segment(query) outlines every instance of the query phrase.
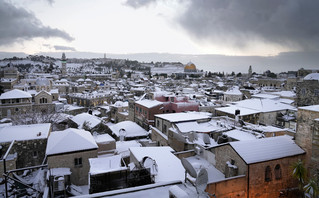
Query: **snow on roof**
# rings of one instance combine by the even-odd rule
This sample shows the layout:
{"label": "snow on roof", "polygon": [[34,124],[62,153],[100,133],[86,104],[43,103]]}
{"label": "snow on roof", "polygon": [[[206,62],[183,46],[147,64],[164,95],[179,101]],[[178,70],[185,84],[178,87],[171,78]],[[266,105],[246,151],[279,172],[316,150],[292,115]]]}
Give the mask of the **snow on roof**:
{"label": "snow on roof", "polygon": [[2,94],[1,93],[0,99],[9,99],[24,98],[32,98],[31,94],[27,92],[20,90],[16,89],[12,89],[14,90],[11,90]]}
{"label": "snow on roof", "polygon": [[278,99],[279,97],[279,96],[271,94],[259,93],[261,94],[255,94],[250,97],[254,98],[269,99]]}
{"label": "snow on roof", "polygon": [[138,142],[136,140],[132,140],[130,141],[117,141],[116,144],[116,149],[115,153],[116,153],[120,155],[124,158],[125,157],[129,157],[130,155],[129,148],[134,147],[141,147],[142,145]]}
{"label": "snow on roof", "polygon": [[182,133],[193,132],[191,131],[198,132],[208,132],[215,131],[223,128],[216,125],[214,125],[210,122],[204,123],[198,123],[195,121],[191,121],[189,122],[185,122],[177,123],[176,126],[180,131]]}
{"label": "snow on roof", "polygon": [[319,112],[319,105],[312,105],[310,106],[298,107],[298,109],[301,109],[306,110]]}
{"label": "snow on roof", "polygon": [[69,128],[63,131],[52,132],[49,137],[48,140],[46,150],[46,155],[50,155],[66,153],[69,152],[86,150],[97,149],[98,147],[93,137],[90,132],[83,130],[76,129],[72,128]]}
{"label": "snow on roof", "polygon": [[108,134],[101,134],[103,135],[99,135],[93,136],[97,144],[105,144],[111,142],[115,142],[115,139]]}
{"label": "snow on roof", "polygon": [[227,136],[240,141],[254,140],[258,138],[257,137],[251,133],[249,133],[249,132],[235,129],[227,132],[222,133],[227,135]]}
{"label": "snow on roof", "polygon": [[208,114],[204,112],[184,112],[180,113],[176,113],[162,114],[158,114],[154,116],[162,119],[167,120],[171,122],[179,122],[195,120],[208,119],[212,117]]}
{"label": "snow on roof", "polygon": [[136,101],[135,103],[148,108],[152,108],[163,104],[164,103],[154,100],[149,100],[145,99],[145,100]]}
{"label": "snow on roof", "polygon": [[122,129],[124,129],[126,133],[125,137],[132,137],[143,136],[147,136],[148,134],[148,132],[143,128],[134,122],[130,121],[123,121],[109,127],[113,134],[114,134],[119,137],[120,136],[119,131]]}
{"label": "snow on roof", "polygon": [[261,113],[260,111],[246,108],[239,107],[234,105],[230,105],[232,106],[226,107],[216,108],[216,110],[226,113],[234,115],[236,110],[239,110],[240,112],[239,116],[243,116],[250,115],[254,114]]}
{"label": "snow on roof", "polygon": [[308,75],[304,77],[304,80],[318,80],[319,82],[319,73],[312,73],[308,74]]}
{"label": "snow on roof", "polygon": [[238,86],[235,86],[225,92],[224,93],[224,94],[233,95],[242,95],[242,92],[240,91]]}
{"label": "snow on roof", "polygon": [[300,148],[292,139],[285,136],[279,136],[273,137],[253,140],[241,141],[231,142],[229,143],[233,148],[242,158],[247,164],[255,163],[287,157],[292,156],[303,154],[306,152]]}
{"label": "snow on roof", "polygon": [[113,156],[101,158],[90,158],[89,161],[90,165],[90,169],[89,173],[92,175],[93,175],[110,172],[121,170],[125,170],[128,168],[126,167],[122,167],[121,164],[122,157],[119,155],[115,155]]}
{"label": "snow on roof", "polygon": [[0,130],[0,142],[11,142],[12,140],[21,141],[26,140],[43,139],[48,138],[49,133],[51,128],[51,124],[49,123],[45,123],[43,124],[39,124],[23,125],[9,126],[1,127]]}
{"label": "snow on roof", "polygon": [[101,121],[100,119],[99,119],[95,116],[91,115],[87,113],[82,113],[77,115],[70,119],[73,121],[78,124],[79,128],[82,128],[85,121],[86,122],[87,122],[89,127],[92,128],[93,128],[102,122]]}
{"label": "snow on roof", "polygon": [[128,107],[128,102],[117,101],[114,103],[115,104],[111,106],[120,107]]}
{"label": "snow on roof", "polygon": [[236,102],[234,106],[239,107],[251,109],[262,112],[269,112],[285,110],[295,110],[295,107],[292,106],[287,104],[284,104],[279,101],[267,99],[246,99],[248,100],[244,100]]}
{"label": "snow on roof", "polygon": [[289,97],[293,98],[296,97],[296,93],[292,91],[281,91],[277,92],[271,92],[268,94],[277,95],[283,97]]}
{"label": "snow on roof", "polygon": [[172,153],[173,149],[172,148],[167,146],[162,146],[164,147],[131,147],[130,149],[131,155],[133,155],[137,160],[141,162],[143,158],[147,156],[155,160],[158,166],[158,173],[155,177],[155,182],[164,182],[178,180],[184,181],[185,170],[181,163],[181,161],[173,154]]}

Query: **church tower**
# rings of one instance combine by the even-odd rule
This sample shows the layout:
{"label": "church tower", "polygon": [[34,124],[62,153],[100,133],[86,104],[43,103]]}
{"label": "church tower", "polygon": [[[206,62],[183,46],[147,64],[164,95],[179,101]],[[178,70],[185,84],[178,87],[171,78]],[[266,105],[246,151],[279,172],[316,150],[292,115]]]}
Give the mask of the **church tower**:
{"label": "church tower", "polygon": [[62,53],[62,57],[61,61],[62,65],[62,76],[65,76],[66,74],[66,58],[65,53]]}

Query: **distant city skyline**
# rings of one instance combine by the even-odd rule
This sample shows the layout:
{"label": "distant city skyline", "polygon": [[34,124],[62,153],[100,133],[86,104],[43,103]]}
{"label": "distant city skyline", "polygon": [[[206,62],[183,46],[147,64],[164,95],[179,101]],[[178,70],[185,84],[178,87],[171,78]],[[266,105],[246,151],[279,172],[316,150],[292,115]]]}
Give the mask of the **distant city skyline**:
{"label": "distant city skyline", "polygon": [[[319,64],[314,64],[317,60],[319,48],[319,26],[316,21],[319,17],[317,10],[319,6],[319,1],[310,1],[294,0],[281,2],[274,0],[265,1],[259,0],[248,0],[238,1],[226,0],[222,1],[216,0],[123,0],[92,0],[88,1],[80,0],[70,0],[66,1],[58,0],[0,0],[0,52],[22,52],[26,54],[35,54],[61,52],[88,52],[127,55],[141,53],[161,53],[195,55],[202,57],[207,54],[222,55],[226,58],[237,56],[241,59],[245,58],[245,65],[255,64],[256,56],[265,59],[274,59],[269,62],[275,65],[263,65],[273,67],[279,71],[280,61],[275,60],[284,53],[290,53],[301,54],[297,64],[293,61],[282,64],[282,71],[290,65],[293,67],[318,68]],[[207,67],[213,66],[215,62],[209,63],[205,59],[196,64]],[[308,56],[303,55],[309,52]],[[236,62],[232,64],[236,67]]]}

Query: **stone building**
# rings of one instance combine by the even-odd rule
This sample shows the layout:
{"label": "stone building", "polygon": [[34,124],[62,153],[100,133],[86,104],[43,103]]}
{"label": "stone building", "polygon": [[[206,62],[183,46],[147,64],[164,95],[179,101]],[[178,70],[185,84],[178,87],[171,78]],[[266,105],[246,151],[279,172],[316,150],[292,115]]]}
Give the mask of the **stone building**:
{"label": "stone building", "polygon": [[[0,129],[0,145],[2,153],[0,151],[0,158],[2,159],[1,155],[4,155],[10,145],[12,141],[15,141],[11,150],[9,154],[15,155],[15,163],[13,168],[21,168],[33,166],[37,165],[41,165],[45,157],[45,151],[47,144],[47,140],[51,131],[51,123],[46,123],[44,124],[21,125],[11,126],[7,126]],[[1,168],[4,163],[1,163]],[[2,173],[0,172],[0,173],[2,177]]]}
{"label": "stone building", "polygon": [[311,73],[304,77],[303,81],[301,81],[297,82],[297,87],[296,92],[297,98],[296,100],[297,106],[302,106],[315,105],[319,104],[319,73]]}
{"label": "stone building", "polygon": [[91,92],[93,93],[73,93],[68,95],[67,98],[69,104],[75,104],[79,106],[88,107],[94,107],[104,105],[104,102],[110,103],[113,97],[113,93],[105,92],[107,93],[101,92],[102,93],[95,92]]}
{"label": "stone building", "polygon": [[[292,172],[291,165],[300,159],[303,160],[305,152],[289,138],[282,136],[277,137],[267,138],[262,139],[242,141],[232,142],[228,144],[223,144],[211,149],[215,157],[215,166],[217,170],[214,174],[210,175],[211,179],[209,181],[206,191],[211,194],[215,194],[216,197],[278,197],[282,196],[289,197],[298,197],[296,190],[298,186],[297,180],[292,177]],[[223,173],[217,177],[216,172]]]}
{"label": "stone building", "polygon": [[108,106],[110,107],[110,118],[112,122],[116,123],[124,121],[129,120],[129,115],[128,102],[117,101],[112,105]]}
{"label": "stone building", "polygon": [[296,141],[297,144],[303,148],[306,152],[307,153],[306,158],[306,166],[310,171],[312,175],[318,171],[319,167],[319,141],[318,143],[319,135],[318,125],[319,111],[319,105],[313,105],[311,106],[299,107],[298,109],[297,124],[297,129],[295,137]]}
{"label": "stone building", "polygon": [[52,132],[48,140],[46,151],[48,167],[49,169],[60,168],[70,168],[71,174],[70,180],[72,184],[79,185],[88,185],[89,162],[88,158],[96,158],[98,151],[98,147],[92,135],[87,131],[70,128],[63,131]]}
{"label": "stone building", "polygon": [[32,108],[32,96],[30,93],[16,89],[9,91],[2,94],[1,93],[0,99],[1,103],[0,104],[0,118],[4,118],[8,117],[9,118],[14,115],[24,113],[30,112]]}
{"label": "stone building", "polygon": [[149,130],[149,125],[154,126],[154,115],[157,114],[162,114],[164,111],[163,103],[155,100],[139,100],[141,101],[136,101],[134,107],[135,105],[134,112],[134,119],[133,121],[137,123],[144,128],[144,129]]}
{"label": "stone building", "polygon": [[179,113],[161,114],[155,115],[155,127],[151,127],[152,132],[151,135],[151,139],[161,146],[167,146],[169,145],[168,138],[169,129],[175,124],[185,122],[193,121],[202,122],[206,122],[210,120],[211,118],[212,117],[205,113],[195,112],[191,112],[187,113]]}

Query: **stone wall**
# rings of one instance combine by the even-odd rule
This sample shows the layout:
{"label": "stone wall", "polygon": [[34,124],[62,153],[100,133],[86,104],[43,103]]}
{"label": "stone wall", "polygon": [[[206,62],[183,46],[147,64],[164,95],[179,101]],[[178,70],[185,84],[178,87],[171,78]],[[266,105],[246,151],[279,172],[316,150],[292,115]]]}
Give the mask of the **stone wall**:
{"label": "stone wall", "polygon": [[[297,156],[287,157],[285,158],[274,160],[259,163],[251,164],[249,166],[249,197],[280,197],[280,192],[285,193],[289,193],[294,188],[298,189],[298,184],[297,180],[292,177],[292,173],[293,169],[291,168],[292,164],[300,159],[302,160],[304,157],[304,155],[299,155]],[[268,181],[265,180],[265,172],[268,165],[271,171],[271,179]],[[281,171],[281,177],[276,179],[275,168],[279,163]],[[287,197],[293,197],[292,195]]]}
{"label": "stone wall", "polygon": [[297,97],[296,100],[297,106],[304,106],[315,105],[319,104],[319,84],[318,80],[306,80],[302,82],[298,82],[297,85],[296,93]]}
{"label": "stone wall", "polygon": [[219,198],[220,197],[227,198],[238,197],[242,198],[247,197],[247,177],[245,176],[236,176],[238,177],[229,178],[222,181],[208,184],[206,188],[206,192],[208,192],[210,194],[214,195]]}
{"label": "stone wall", "polygon": [[226,145],[219,146],[214,149],[216,164],[216,168],[224,174],[225,174],[226,169],[227,165],[226,163],[227,161],[230,162],[234,161],[234,165],[237,166],[238,170],[238,175],[246,175],[248,166],[246,164],[242,159],[234,150],[229,144],[224,144]]}
{"label": "stone wall", "polygon": [[157,129],[153,127],[151,127],[151,140],[157,142],[157,145],[162,146],[168,146],[168,140],[167,136],[162,133]]}
{"label": "stone wall", "polygon": [[[13,146],[10,152],[10,154],[17,153],[16,167],[19,168],[29,167],[30,166],[41,165],[44,159],[47,143],[47,139],[33,139],[35,140],[16,141]],[[0,143],[2,144],[4,150],[7,150],[11,143],[12,142],[8,142],[4,143]]]}
{"label": "stone wall", "polygon": [[[88,159],[91,158],[96,158],[97,156],[97,149],[93,149],[95,150],[90,150],[77,152],[55,155],[48,156],[48,167],[51,168],[60,168],[64,167],[66,168],[70,168],[71,172],[71,183],[77,185],[87,185],[88,183],[88,175],[90,167]],[[75,166],[75,158],[82,158],[82,166]]]}
{"label": "stone wall", "polygon": [[296,142],[300,147],[306,151],[306,157],[305,161],[307,168],[311,160],[311,159],[313,147],[319,147],[317,146],[312,144],[313,140],[313,129],[314,119],[315,119],[319,118],[319,112],[317,111],[311,111],[299,108],[298,107],[297,125],[297,129],[295,137],[296,141]]}

